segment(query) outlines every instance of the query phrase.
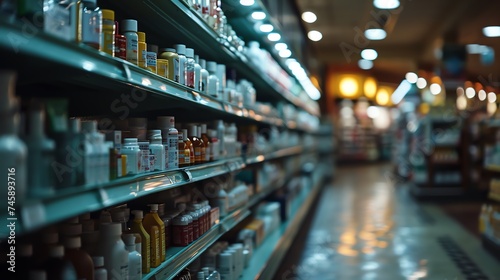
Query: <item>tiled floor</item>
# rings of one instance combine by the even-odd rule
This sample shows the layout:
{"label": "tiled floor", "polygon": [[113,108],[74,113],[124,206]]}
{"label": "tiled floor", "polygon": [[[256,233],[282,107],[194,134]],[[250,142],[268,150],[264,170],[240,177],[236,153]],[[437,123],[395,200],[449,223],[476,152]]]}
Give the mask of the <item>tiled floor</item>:
{"label": "tiled floor", "polygon": [[408,194],[407,190],[391,179],[389,165],[344,166],[338,168],[333,185],[325,188],[318,201],[316,212],[312,217],[310,229],[303,234],[306,238],[299,239],[274,279],[314,280],[343,279],[365,280],[374,279],[434,279],[438,280],[481,279],[500,280],[500,262],[484,251],[477,236],[466,230],[434,205],[418,203]]}

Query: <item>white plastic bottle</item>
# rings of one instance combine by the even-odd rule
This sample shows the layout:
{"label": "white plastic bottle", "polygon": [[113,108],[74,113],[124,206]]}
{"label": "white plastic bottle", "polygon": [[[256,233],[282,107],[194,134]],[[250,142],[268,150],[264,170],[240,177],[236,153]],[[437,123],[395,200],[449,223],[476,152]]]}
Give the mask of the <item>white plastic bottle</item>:
{"label": "white plastic bottle", "polygon": [[226,101],[227,103],[228,99],[227,97],[224,93],[226,88],[226,66],[223,64],[217,64],[216,75],[218,79],[219,82],[217,91],[219,100]]}
{"label": "white plastic bottle", "polygon": [[194,67],[194,89],[198,91],[201,91],[200,84],[201,86],[201,69],[202,69],[199,63],[199,57],[200,56],[196,55],[194,57],[195,62]]}
{"label": "white plastic bottle", "polygon": [[152,166],[152,170],[159,171],[165,170],[166,166],[165,161],[165,148],[162,143],[162,137],[161,130],[150,130],[148,134],[148,137],[150,141],[149,150],[150,148],[151,153],[155,158],[154,162],[154,166]]}
{"label": "white plastic bottle", "polygon": [[140,167],[141,151],[138,144],[137,138],[125,138],[124,140],[124,144],[121,149],[121,151],[122,155],[126,155],[127,157],[127,173],[130,174],[138,174],[140,170]]}
{"label": "white plastic bottle", "polygon": [[207,94],[207,89],[209,73],[206,69],[206,60],[202,59],[199,60],[199,61],[201,69],[200,72],[200,91],[203,93]]}
{"label": "white plastic bottle", "polygon": [[218,255],[217,261],[218,267],[218,271],[220,274],[221,280],[231,280],[235,279],[232,272],[233,270],[233,258],[231,254],[226,252]]}
{"label": "white plastic bottle", "polygon": [[127,251],[129,252],[128,261],[129,276],[129,280],[141,280],[142,278],[142,258],[141,254],[135,249],[137,248],[135,242],[136,236],[133,234],[125,234],[123,237]]}
{"label": "white plastic bottle", "polygon": [[92,257],[94,264],[94,280],[107,280],[108,278],[108,274],[106,269],[104,266],[104,257],[102,256],[95,256],[93,257]]}
{"label": "white plastic bottle", "polygon": [[1,209],[7,209],[7,205],[13,206],[14,198],[16,203],[23,200],[26,194],[27,178],[27,148],[23,141],[17,135],[17,130],[19,123],[19,116],[17,112],[17,100],[15,96],[15,82],[16,76],[15,72],[4,70],[0,70],[0,113],[3,117],[0,117],[0,168],[4,171],[0,174],[0,178],[4,184],[4,191],[3,198],[0,202]]}
{"label": "white plastic bottle", "polygon": [[98,145],[97,135],[97,122],[93,121],[81,121],[81,129],[84,136],[84,141],[83,145],[84,149],[84,171],[83,169],[84,174],[85,184],[89,185],[98,183],[98,177],[99,155],[100,149]]}
{"label": "white plastic bottle", "polygon": [[195,89],[195,79],[196,81],[195,74],[195,66],[194,53],[194,49],[190,48],[186,48],[186,74],[185,78],[186,86]]}
{"label": "white plastic bottle", "polygon": [[162,141],[166,151],[167,157],[166,166],[166,170],[178,169],[178,132],[175,126],[175,117],[171,116],[166,116],[157,118],[157,123],[162,132]]}
{"label": "white plastic bottle", "polygon": [[82,32],[82,42],[87,45],[99,50],[102,44],[101,40],[102,26],[102,12],[99,7],[97,7],[97,0],[82,0],[81,28]]}
{"label": "white plastic bottle", "polygon": [[219,90],[219,80],[217,77],[217,66],[216,62],[210,61],[208,62],[207,63],[207,68],[209,75],[207,81],[207,89],[206,94],[207,94],[216,98],[220,98],[219,94],[218,96]]}
{"label": "white plastic bottle", "polygon": [[186,61],[187,59],[185,55],[186,55],[186,46],[182,44],[176,44],[174,46],[178,55],[179,61],[180,75],[179,79],[179,83],[183,85],[186,85],[186,78],[185,80],[186,74]]}
{"label": "white plastic bottle", "polygon": [[108,273],[108,279],[118,280],[129,279],[128,262],[129,264],[129,252],[126,250],[125,245],[121,238],[122,231],[122,227],[120,223],[104,223],[100,225],[100,232],[98,250],[98,254],[104,256],[104,266]]}
{"label": "white plastic bottle", "polygon": [[237,152],[236,149],[237,133],[237,129],[235,123],[231,123],[228,129],[227,134],[230,138],[228,139],[230,140],[229,147],[226,146],[226,150],[229,157],[231,157],[236,156]]}
{"label": "white plastic bottle", "polygon": [[137,21],[132,19],[128,19],[121,22],[121,29],[125,37],[127,42],[126,47],[126,60],[131,63],[138,65],[138,37],[137,33],[138,29]]}
{"label": "white plastic bottle", "polygon": [[223,121],[222,120],[218,120],[216,123],[217,139],[218,137],[219,143],[220,158],[224,158],[226,155],[225,136],[225,126]]}

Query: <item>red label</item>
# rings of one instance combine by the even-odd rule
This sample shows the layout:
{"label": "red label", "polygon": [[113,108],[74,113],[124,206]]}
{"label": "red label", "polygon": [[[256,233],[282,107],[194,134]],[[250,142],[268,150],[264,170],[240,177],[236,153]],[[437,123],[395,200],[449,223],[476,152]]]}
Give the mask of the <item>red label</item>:
{"label": "red label", "polygon": [[187,225],[174,225],[172,229],[172,244],[175,246],[185,246],[189,245],[189,226]]}
{"label": "red label", "polygon": [[125,60],[126,58],[126,46],[127,44],[126,37],[122,35],[115,35],[115,57],[118,57]]}
{"label": "red label", "polygon": [[194,75],[195,77],[195,75],[194,71],[187,71],[186,74],[186,86],[193,88],[194,88],[195,80]]}
{"label": "red label", "polygon": [[198,238],[200,235],[200,225],[199,221],[201,220],[197,219],[199,220],[194,220],[193,218],[193,238],[194,240]]}

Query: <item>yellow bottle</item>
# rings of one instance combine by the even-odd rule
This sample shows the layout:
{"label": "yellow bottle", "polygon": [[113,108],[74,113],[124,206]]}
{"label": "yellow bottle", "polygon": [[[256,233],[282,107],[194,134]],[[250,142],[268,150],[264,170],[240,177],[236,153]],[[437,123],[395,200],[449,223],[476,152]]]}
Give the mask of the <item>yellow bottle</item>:
{"label": "yellow bottle", "polygon": [[143,226],[142,224],[143,218],[143,212],[140,210],[135,210],[131,212],[134,216],[134,218],[131,225],[130,232],[140,235],[142,243],[141,246],[142,268],[142,273],[149,273],[151,265],[151,240],[150,236]]}
{"label": "yellow bottle", "polygon": [[139,67],[147,69],[147,53],[146,34],[143,32],[137,32],[138,38],[138,65]]}
{"label": "yellow bottle", "polygon": [[114,57],[115,41],[115,14],[113,10],[103,9],[102,12],[102,35],[101,33],[102,40],[101,51],[105,52]]}
{"label": "yellow bottle", "polygon": [[[153,227],[157,227],[159,231],[159,251],[160,249],[159,258],[159,262],[165,261],[166,257],[165,234],[165,226],[158,214],[158,204],[150,204],[150,213],[146,214],[143,221],[143,225],[146,230],[150,233],[152,241],[153,246],[153,235],[147,229],[151,229],[152,232]],[[152,256],[153,258],[153,253]]]}

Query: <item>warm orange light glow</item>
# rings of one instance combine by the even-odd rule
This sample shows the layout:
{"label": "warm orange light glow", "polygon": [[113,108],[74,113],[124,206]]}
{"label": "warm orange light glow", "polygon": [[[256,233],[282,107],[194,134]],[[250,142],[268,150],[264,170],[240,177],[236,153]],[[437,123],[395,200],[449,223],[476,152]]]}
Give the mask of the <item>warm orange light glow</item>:
{"label": "warm orange light glow", "polygon": [[389,105],[390,98],[390,94],[388,90],[386,88],[382,88],[382,87],[378,89],[376,96],[376,100],[377,104],[382,105],[380,106],[385,106]]}
{"label": "warm orange light glow", "polygon": [[339,85],[340,94],[344,97],[354,97],[358,95],[359,87],[358,82],[354,77],[346,76],[341,79]]}
{"label": "warm orange light glow", "polygon": [[372,99],[374,98],[377,92],[377,84],[376,80],[373,77],[369,77],[365,80],[364,85],[364,94],[367,98]]}
{"label": "warm orange light glow", "polygon": [[312,75],[310,78],[311,81],[316,88],[320,89],[320,86],[318,78],[316,76]]}

